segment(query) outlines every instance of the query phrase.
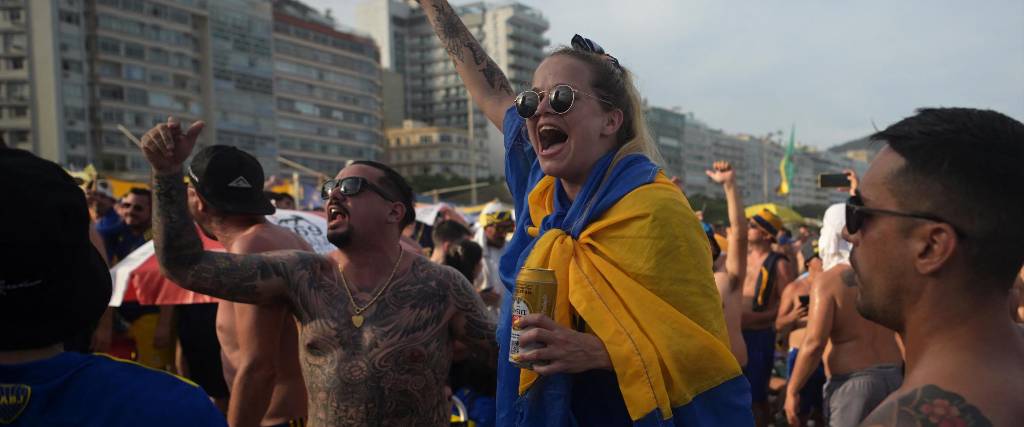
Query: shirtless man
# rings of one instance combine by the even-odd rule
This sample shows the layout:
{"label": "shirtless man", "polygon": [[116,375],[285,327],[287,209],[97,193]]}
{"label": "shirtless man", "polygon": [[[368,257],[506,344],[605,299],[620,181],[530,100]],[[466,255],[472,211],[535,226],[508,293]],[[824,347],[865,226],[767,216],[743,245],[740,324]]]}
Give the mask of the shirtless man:
{"label": "shirtless man", "polygon": [[[805,260],[803,268],[806,272],[795,281],[787,286],[782,294],[780,306],[775,326],[781,336],[786,338],[789,350],[787,358],[787,372],[792,373],[797,356],[805,335],[812,283],[822,271],[822,261],[815,249],[817,245],[806,244],[802,248],[800,259]],[[817,427],[823,425],[822,408],[822,389],[826,379],[823,366],[819,363],[808,381],[800,391],[801,399],[798,415],[800,415],[800,426],[807,425],[808,418],[814,420]]]}
{"label": "shirtless man", "polygon": [[[222,376],[227,380],[230,392],[227,415],[231,427],[287,425],[291,422],[300,424],[306,416],[306,395],[298,358],[298,333],[287,305],[282,300],[273,304],[253,305],[223,301],[216,308],[216,333],[223,355],[223,371],[205,373],[217,369],[221,355],[213,354],[219,360],[195,360],[189,365],[191,374],[203,376],[214,375]],[[187,191],[189,210],[204,234],[222,244],[229,253],[248,254],[290,249],[312,251],[309,245],[291,230],[271,224],[265,216],[276,211],[258,185],[249,185],[248,189],[241,183],[263,183],[263,171],[258,161],[249,154],[230,146],[214,145],[198,151],[187,170],[192,181]],[[205,316],[188,312],[194,319],[211,318],[212,314]],[[206,323],[191,325],[192,329],[213,326]],[[193,305],[185,309],[207,309],[202,305]],[[198,356],[208,352],[198,350],[189,352]],[[202,340],[192,339],[198,345]]]}
{"label": "shirtless man", "polygon": [[383,165],[366,161],[353,163],[324,185],[329,240],[340,249],[340,264],[312,252],[291,250],[247,255],[204,252],[189,215],[181,162],[188,157],[203,126],[201,122],[184,131],[174,123],[157,125],[143,137],[143,152],[154,169],[156,252],[162,269],[168,277],[188,289],[231,301],[252,304],[286,303],[299,323],[300,362],[308,394],[309,426],[419,425],[448,426],[450,406],[443,392],[451,360],[453,340],[466,344],[470,354],[489,362],[496,361],[495,326],[470,283],[452,268],[436,265],[399,245],[401,230],[414,220],[411,189],[400,175]]}
{"label": "shirtless man", "polygon": [[744,280],[741,324],[748,355],[744,373],[750,383],[755,421],[758,426],[766,426],[769,420],[768,389],[773,364],[776,333],[773,326],[777,315],[782,287],[796,279],[795,270],[791,263],[783,254],[772,251],[772,245],[782,225],[781,219],[770,211],[765,210],[751,217],[747,234],[748,245],[746,276]]}
{"label": "shirtless man", "polygon": [[[743,205],[735,181],[735,169],[726,161],[716,161],[711,170],[706,171],[707,176],[713,181],[722,185],[726,198],[730,226],[724,254],[718,255],[724,260],[716,260],[714,277],[723,303],[723,309],[730,340],[731,351],[742,368],[747,365],[747,349],[741,332],[742,298],[741,286],[745,278],[747,243],[747,223],[743,213]],[[708,238],[715,239],[713,231]],[[719,254],[723,248],[719,247]]]}
{"label": "shirtless man", "polygon": [[823,360],[827,379],[823,392],[823,408],[825,421],[832,427],[857,426],[868,413],[900,385],[902,374],[902,357],[893,331],[864,319],[856,310],[858,291],[855,276],[846,258],[849,253],[848,244],[840,237],[845,225],[843,204],[835,204],[826,211],[818,248],[826,270],[811,283],[809,315],[804,337],[786,388],[785,413],[791,425],[796,425],[801,401],[800,391],[808,382],[818,364]]}
{"label": "shirtless man", "polygon": [[1010,288],[1024,261],[1024,222],[1024,201],[1013,183],[1024,182],[1024,124],[994,111],[959,108],[924,109],[870,137],[886,143],[862,179],[859,197],[852,199],[847,234],[854,248],[852,262],[860,283],[857,309],[867,318],[898,331],[906,347],[906,370],[904,384],[868,416],[865,426],[953,425],[958,426],[1019,426],[1024,418],[1024,334],[1005,313]]}

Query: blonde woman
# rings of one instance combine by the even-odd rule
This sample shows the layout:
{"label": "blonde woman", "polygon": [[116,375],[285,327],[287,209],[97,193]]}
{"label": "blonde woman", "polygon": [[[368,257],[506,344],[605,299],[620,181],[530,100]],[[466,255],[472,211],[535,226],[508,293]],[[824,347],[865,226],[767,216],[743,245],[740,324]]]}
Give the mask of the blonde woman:
{"label": "blonde woman", "polygon": [[[642,104],[629,71],[593,41],[576,35],[571,46],[555,50],[535,69],[531,88],[515,96],[502,72],[484,52],[445,0],[420,2],[476,105],[505,136],[507,183],[515,201],[516,227],[499,267],[502,284],[512,293],[521,267],[553,269],[558,285],[554,316],[513,316],[512,298],[505,299],[497,334],[500,351],[498,363],[497,425],[752,425],[749,388],[730,349],[721,303],[712,274],[709,243],[681,191],[659,170],[659,155],[647,131]],[[521,329],[520,345],[542,347],[510,356],[534,367],[521,370],[509,361],[511,328]]]}

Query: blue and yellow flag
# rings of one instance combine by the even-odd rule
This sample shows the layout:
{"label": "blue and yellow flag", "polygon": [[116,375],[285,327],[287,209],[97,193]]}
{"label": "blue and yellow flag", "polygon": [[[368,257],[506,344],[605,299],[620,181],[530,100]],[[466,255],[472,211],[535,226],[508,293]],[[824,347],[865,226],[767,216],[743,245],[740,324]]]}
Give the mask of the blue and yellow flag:
{"label": "blue and yellow flag", "polygon": [[781,181],[778,190],[778,195],[787,195],[790,191],[791,184],[794,173],[793,157],[795,152],[795,141],[794,137],[795,133],[795,123],[791,128],[789,143],[786,151],[779,165],[779,172],[781,177]]}
{"label": "blue and yellow flag", "polygon": [[506,178],[516,203],[516,230],[501,260],[500,273],[505,288],[513,293],[518,271],[525,266],[553,269],[558,283],[554,319],[560,325],[598,336],[606,348],[613,369],[539,376],[508,363],[512,298],[505,298],[498,328],[499,354],[496,425],[500,427],[562,427],[578,425],[687,426],[753,425],[749,385],[730,351],[721,302],[713,279],[709,246],[700,224],[684,196],[646,156],[624,147],[599,159],[575,197],[570,200],[560,181],[543,173],[524,130],[524,120],[510,107],[502,127],[506,140]]}

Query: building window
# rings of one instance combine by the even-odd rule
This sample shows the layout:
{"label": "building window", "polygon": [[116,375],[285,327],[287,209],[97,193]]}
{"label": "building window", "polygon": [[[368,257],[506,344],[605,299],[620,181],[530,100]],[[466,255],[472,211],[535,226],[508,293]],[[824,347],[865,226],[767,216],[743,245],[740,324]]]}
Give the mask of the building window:
{"label": "building window", "polygon": [[121,64],[115,62],[107,61],[98,61],[96,67],[96,71],[98,75],[102,77],[113,78],[121,78]]}
{"label": "building window", "polygon": [[81,74],[83,71],[83,65],[81,61],[64,59],[62,62],[62,70],[66,72]]}
{"label": "building window", "polygon": [[80,25],[80,17],[78,13],[62,10],[59,13],[59,17],[60,21],[67,24],[76,26]]}
{"label": "building window", "polygon": [[126,88],[125,92],[126,96],[125,98],[128,103],[139,105],[148,105],[148,94],[146,90],[135,88]]}
{"label": "building window", "polygon": [[123,70],[124,74],[124,78],[128,80],[145,81],[146,77],[146,72],[145,68],[137,65],[129,64],[125,64]]}
{"label": "building window", "polygon": [[19,70],[24,68],[24,58],[8,58],[4,60],[4,68],[7,70]]}
{"label": "building window", "polygon": [[99,90],[99,95],[100,99],[107,100],[122,101],[124,98],[124,91],[122,87],[113,85],[100,85]]}
{"label": "building window", "polygon": [[149,82],[154,84],[165,85],[169,85],[171,80],[170,73],[165,72],[156,70],[149,70],[148,74]]}
{"label": "building window", "polygon": [[23,118],[27,116],[28,111],[27,107],[21,106],[17,106],[9,108],[8,117],[11,118]]}
{"label": "building window", "polygon": [[148,54],[149,54],[148,58],[150,62],[162,65],[170,65],[170,55],[166,50],[158,48],[150,48]]}
{"label": "building window", "polygon": [[125,49],[124,56],[131,59],[141,60],[145,59],[145,49],[142,45],[134,43],[125,43]]}
{"label": "building window", "polygon": [[97,40],[97,44],[98,50],[102,53],[117,55],[121,55],[121,42],[115,39],[104,37],[98,37]]}

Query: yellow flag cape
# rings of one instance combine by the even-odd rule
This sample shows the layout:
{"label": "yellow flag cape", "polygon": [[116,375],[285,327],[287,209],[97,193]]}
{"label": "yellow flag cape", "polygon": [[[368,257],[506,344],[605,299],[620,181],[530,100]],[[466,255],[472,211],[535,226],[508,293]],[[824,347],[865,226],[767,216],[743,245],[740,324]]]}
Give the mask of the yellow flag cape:
{"label": "yellow flag cape", "polygon": [[[676,186],[660,172],[654,182],[636,188],[586,227],[576,241],[560,229],[548,230],[537,242],[523,266],[554,269],[558,283],[554,321],[569,327],[573,311],[583,318],[589,330],[599,337],[608,350],[627,409],[634,421],[659,408],[665,420],[671,417],[673,408],[687,404],[697,395],[740,375],[740,367],[730,352],[721,301],[713,279],[709,243],[687,201]],[[545,176],[529,194],[529,207],[532,224],[537,225],[554,210],[555,179]],[[539,378],[534,372],[523,369],[520,380],[521,395]],[[528,231],[535,238],[539,230],[532,226]]]}

